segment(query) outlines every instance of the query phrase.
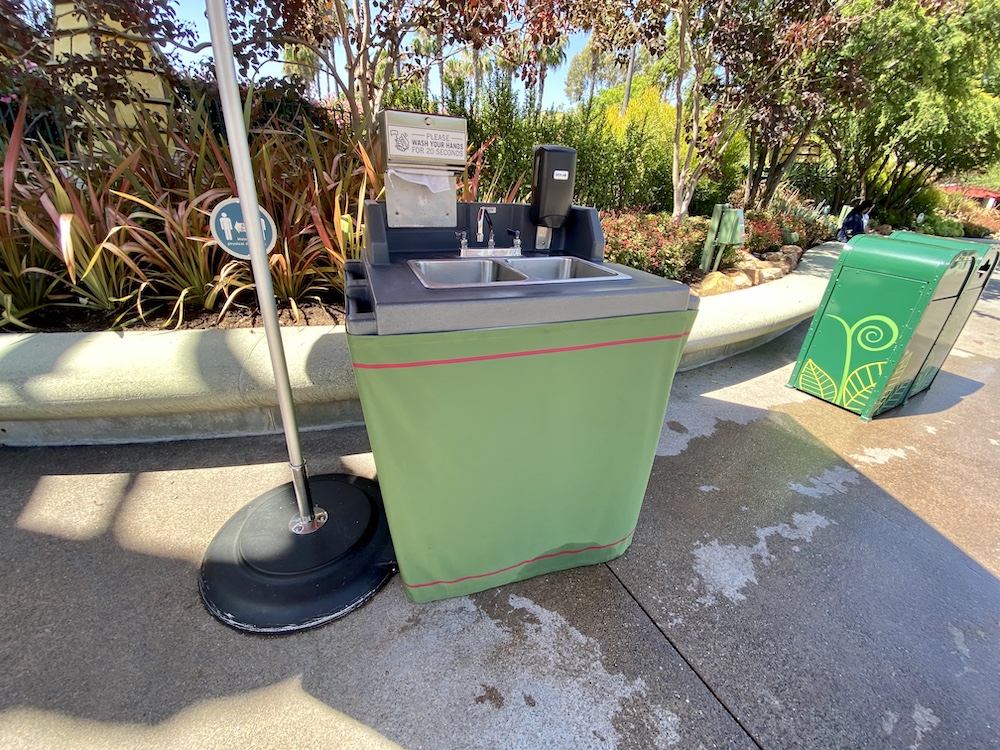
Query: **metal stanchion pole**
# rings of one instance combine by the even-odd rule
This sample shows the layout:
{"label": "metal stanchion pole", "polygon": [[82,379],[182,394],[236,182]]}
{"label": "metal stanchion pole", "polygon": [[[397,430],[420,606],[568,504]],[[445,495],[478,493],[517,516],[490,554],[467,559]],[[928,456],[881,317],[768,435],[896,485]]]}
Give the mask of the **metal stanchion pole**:
{"label": "metal stanchion pole", "polygon": [[[274,376],[292,481],[253,500],[226,523],[209,546],[200,571],[199,589],[209,612],[223,623],[240,630],[259,633],[285,633],[318,626],[349,613],[372,597],[387,583],[397,568],[377,483],[362,478],[335,473],[309,479],[300,446],[297,422],[275,300],[239,90],[225,0],[206,0],[220,96],[255,284]],[[323,508],[313,504],[313,495],[321,498]]]}
{"label": "metal stanchion pole", "polygon": [[295,533],[308,533],[321,527],[327,518],[326,512],[313,506],[305,463],[301,454],[296,417],[265,245],[247,135],[236,75],[230,28],[224,0],[207,0],[207,13],[215,60],[216,73],[233,168],[246,227],[252,269],[273,372],[299,514],[291,523],[299,530]]}

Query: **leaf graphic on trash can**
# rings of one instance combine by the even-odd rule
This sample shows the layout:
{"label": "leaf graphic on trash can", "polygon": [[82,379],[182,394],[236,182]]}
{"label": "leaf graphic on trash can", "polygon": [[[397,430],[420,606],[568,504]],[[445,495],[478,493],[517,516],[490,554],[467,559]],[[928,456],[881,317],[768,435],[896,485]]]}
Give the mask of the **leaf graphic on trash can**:
{"label": "leaf graphic on trash can", "polygon": [[799,377],[799,389],[828,401],[835,403],[837,399],[838,389],[836,384],[832,377],[828,374],[810,358],[806,362]]}
{"label": "leaf graphic on trash can", "polygon": [[887,361],[866,362],[851,371],[850,367],[855,357],[854,347],[872,353],[884,351],[894,345],[899,335],[898,325],[890,318],[883,315],[870,315],[850,325],[842,318],[832,314],[828,316],[843,326],[845,334],[844,372],[840,385],[839,404],[846,408],[859,412],[863,409],[871,395]]}
{"label": "leaf graphic on trash can", "polygon": [[902,403],[910,389],[911,382],[904,380],[913,351],[907,350],[896,367],[885,388],[880,410],[886,410]]}
{"label": "leaf graphic on trash can", "polygon": [[866,404],[875,388],[878,379],[881,375],[886,361],[865,364],[853,371],[849,376],[844,384],[842,395],[842,405],[846,408],[853,411],[860,411]]}

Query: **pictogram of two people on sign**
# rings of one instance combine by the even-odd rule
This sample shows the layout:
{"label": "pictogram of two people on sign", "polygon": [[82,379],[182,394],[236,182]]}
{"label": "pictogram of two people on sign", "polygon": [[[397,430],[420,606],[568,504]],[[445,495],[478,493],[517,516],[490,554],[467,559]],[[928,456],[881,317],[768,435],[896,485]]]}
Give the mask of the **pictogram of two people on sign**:
{"label": "pictogram of two people on sign", "polygon": [[[219,225],[225,236],[227,241],[232,241],[233,237],[233,231],[240,234],[246,234],[246,224],[242,221],[238,221],[234,223],[227,213],[223,212],[219,218]],[[267,222],[262,216],[260,220],[262,233],[266,235],[267,227]]]}

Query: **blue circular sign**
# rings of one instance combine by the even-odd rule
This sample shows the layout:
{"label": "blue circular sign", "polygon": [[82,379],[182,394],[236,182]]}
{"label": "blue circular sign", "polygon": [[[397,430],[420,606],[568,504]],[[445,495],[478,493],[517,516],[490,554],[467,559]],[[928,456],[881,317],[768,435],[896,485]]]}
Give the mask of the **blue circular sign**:
{"label": "blue circular sign", "polygon": [[[219,202],[213,210],[210,219],[210,228],[212,235],[226,252],[235,257],[242,259],[250,259],[250,251],[246,224],[238,197]],[[260,207],[260,221],[266,253],[270,253],[275,246],[277,237],[275,221],[265,209]]]}

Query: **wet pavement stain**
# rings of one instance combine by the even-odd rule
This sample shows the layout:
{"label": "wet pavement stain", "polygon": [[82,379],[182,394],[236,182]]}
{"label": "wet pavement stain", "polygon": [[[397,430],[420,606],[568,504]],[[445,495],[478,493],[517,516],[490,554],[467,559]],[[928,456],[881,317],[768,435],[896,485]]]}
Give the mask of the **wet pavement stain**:
{"label": "wet pavement stain", "polygon": [[476,697],[474,702],[481,704],[488,702],[493,705],[495,709],[501,709],[504,705],[504,697],[496,687],[483,684],[481,686],[484,690],[483,694]]}
{"label": "wet pavement stain", "polygon": [[[633,546],[625,556],[609,564],[671,642],[763,747],[941,747],[936,738],[949,736],[949,747],[996,748],[1000,742],[989,705],[1000,690],[1000,582],[866,474],[908,467],[927,449],[905,447],[906,457],[864,450],[868,446],[912,446],[913,441],[872,438],[871,424],[858,428],[836,416],[831,425],[847,424],[835,451],[799,422],[809,406],[797,405],[750,422],[718,422],[711,438],[694,438],[683,455],[658,457]],[[853,467],[851,454],[876,459]],[[962,645],[976,657],[967,660]]]}
{"label": "wet pavement stain", "polygon": [[[720,544],[718,539],[714,539],[707,545],[696,543],[693,552],[695,559],[694,570],[700,577],[705,594],[697,600],[700,604],[711,605],[717,601],[717,595],[721,595],[733,602],[747,599],[741,590],[749,584],[757,584],[755,558],[763,565],[770,565],[776,558],[768,546],[768,537],[776,536],[789,540],[811,542],[814,532],[830,525],[831,521],[814,512],[804,514],[794,513],[791,524],[785,523],[770,527],[756,529],[757,543],[752,546],[728,544]],[[791,550],[797,553],[800,549],[796,544]]]}

